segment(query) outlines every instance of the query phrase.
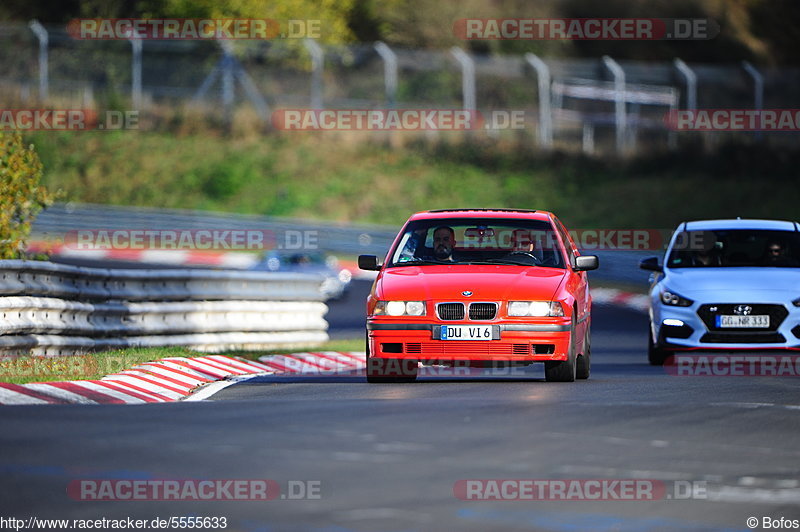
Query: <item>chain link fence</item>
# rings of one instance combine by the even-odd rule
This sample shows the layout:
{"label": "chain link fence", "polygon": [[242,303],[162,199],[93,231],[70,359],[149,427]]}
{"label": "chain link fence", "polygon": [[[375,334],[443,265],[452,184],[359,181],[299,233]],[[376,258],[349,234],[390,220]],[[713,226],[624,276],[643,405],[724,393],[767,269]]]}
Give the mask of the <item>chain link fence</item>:
{"label": "chain link fence", "polygon": [[[686,64],[678,59],[674,62],[616,61],[612,58],[574,59],[466,54],[463,50],[419,50],[392,48],[381,43],[326,47],[309,40],[240,41],[232,44],[202,40],[170,41],[76,40],[62,27],[43,27],[34,23],[0,25],[0,60],[5,67],[0,78],[0,95],[6,108],[37,104],[71,108],[111,108],[148,110],[160,106],[172,109],[192,106],[208,114],[221,114],[230,121],[238,109],[253,109],[259,120],[269,125],[271,111],[278,108],[374,109],[394,108],[423,109],[476,109],[485,115],[497,111],[524,111],[524,129],[508,132],[489,131],[489,135],[513,135],[545,148],[581,149],[590,153],[613,151],[624,153],[640,149],[643,141],[657,148],[675,147],[679,137],[694,134],[669,132],[664,116],[671,109],[699,108],[768,109],[799,107],[800,69],[763,67],[746,64]],[[794,133],[770,133],[770,138],[797,140]]]}

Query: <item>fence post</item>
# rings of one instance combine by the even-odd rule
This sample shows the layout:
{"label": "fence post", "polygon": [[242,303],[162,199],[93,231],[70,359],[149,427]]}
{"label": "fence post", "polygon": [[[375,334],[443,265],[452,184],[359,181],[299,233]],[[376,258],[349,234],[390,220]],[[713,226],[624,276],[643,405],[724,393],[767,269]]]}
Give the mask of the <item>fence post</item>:
{"label": "fence post", "polygon": [[233,113],[235,81],[238,79],[247,96],[265,122],[269,121],[269,107],[257,88],[254,82],[233,55],[232,45],[228,40],[218,39],[217,41],[223,52],[223,56],[204,80],[193,97],[193,102],[198,102],[203,99],[208,91],[219,77],[221,78],[222,90],[222,97],[226,119],[230,125]]}
{"label": "fence post", "polygon": [[379,40],[373,46],[384,62],[385,93],[388,107],[393,108],[396,103],[396,96],[398,80],[398,63],[396,54],[389,46]]}
{"label": "fence post", "polygon": [[311,56],[312,62],[311,89],[311,107],[314,109],[322,109],[323,105],[323,86],[324,52],[317,42],[312,39],[308,38],[303,41],[305,46]]}
{"label": "fence post", "polygon": [[618,63],[606,54],[602,59],[604,65],[610,71],[614,78],[615,88],[615,105],[616,143],[618,155],[624,155],[626,151],[627,129],[626,100],[625,92],[626,86],[625,73]]}
{"label": "fence post", "polygon": [[759,110],[763,108],[764,79],[762,74],[748,61],[743,61],[742,65],[745,70],[754,80],[754,108]]}
{"label": "fence post", "polygon": [[39,94],[40,100],[44,101],[48,99],[49,95],[49,76],[48,53],[49,36],[47,30],[35,19],[29,22],[29,26],[39,41],[39,55],[38,59],[39,67]]}
{"label": "fence post", "polygon": [[[757,111],[763,109],[764,85],[764,76],[748,61],[742,61],[742,66],[747,73],[753,78],[754,84],[754,107]],[[763,136],[763,132],[757,131],[755,135],[756,138],[760,138]],[[759,126],[762,125],[761,120],[759,120]]]}
{"label": "fence post", "polygon": [[462,74],[462,87],[463,109],[470,111],[476,111],[476,97],[474,61],[468,54],[458,47],[452,47],[451,52],[461,66]]}
{"label": "fence post", "polygon": [[232,45],[229,41],[223,40],[218,40],[223,52],[223,56],[221,68],[222,96],[225,118],[225,120],[228,125],[232,124],[233,119],[234,97],[234,62]]}
{"label": "fence post", "polygon": [[546,148],[551,148],[553,139],[551,101],[552,96],[550,86],[551,79],[550,70],[546,63],[533,53],[525,53],[525,60],[533,67],[537,74],[538,82],[539,106],[539,146]]}
{"label": "fence post", "polygon": [[134,110],[140,110],[142,102],[142,51],[143,43],[140,35],[134,29],[133,35],[129,40],[132,46],[132,80],[131,85],[132,103]]}
{"label": "fence post", "polygon": [[686,101],[687,109],[692,110],[697,109],[697,77],[695,72],[683,61],[679,58],[675,58],[673,62],[674,66],[682,75],[686,83]]}

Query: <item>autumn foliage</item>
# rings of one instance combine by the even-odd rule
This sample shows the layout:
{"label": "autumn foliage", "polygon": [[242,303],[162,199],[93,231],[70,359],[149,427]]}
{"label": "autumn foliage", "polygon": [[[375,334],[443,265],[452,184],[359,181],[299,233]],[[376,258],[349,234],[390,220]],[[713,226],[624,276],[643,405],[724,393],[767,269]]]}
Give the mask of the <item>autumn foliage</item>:
{"label": "autumn foliage", "polygon": [[45,187],[40,184],[42,173],[42,165],[32,145],[26,147],[19,133],[0,132],[0,259],[11,259],[20,257],[31,228],[31,223],[40,210],[50,203],[51,197]]}

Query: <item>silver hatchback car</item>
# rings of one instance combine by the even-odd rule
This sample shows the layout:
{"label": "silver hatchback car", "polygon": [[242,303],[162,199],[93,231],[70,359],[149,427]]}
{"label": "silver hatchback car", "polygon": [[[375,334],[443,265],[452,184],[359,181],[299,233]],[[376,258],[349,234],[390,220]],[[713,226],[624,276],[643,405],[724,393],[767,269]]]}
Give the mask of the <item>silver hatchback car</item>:
{"label": "silver hatchback car", "polygon": [[697,221],[681,223],[672,237],[662,266],[656,256],[642,260],[639,267],[652,271],[650,294],[650,332],[648,356],[651,365],[661,365],[672,352],[686,350],[741,350],[787,349],[800,350],[800,223],[787,221],[734,219]]}

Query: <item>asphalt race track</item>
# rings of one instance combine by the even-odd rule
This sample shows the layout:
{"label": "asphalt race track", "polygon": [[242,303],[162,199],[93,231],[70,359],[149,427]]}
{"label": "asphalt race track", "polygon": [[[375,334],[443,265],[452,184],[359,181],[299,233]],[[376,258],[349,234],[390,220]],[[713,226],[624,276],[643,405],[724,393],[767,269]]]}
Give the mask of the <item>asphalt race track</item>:
{"label": "asphalt race track", "polygon": [[[417,383],[368,385],[359,374],[330,377],[263,377],[226,388],[206,402],[135,406],[33,406],[0,408],[0,515],[65,519],[136,518],[149,520],[174,516],[226,516],[229,530],[256,531],[440,530],[647,531],[748,530],[747,517],[800,519],[800,398],[796,379],[772,377],[677,377],[647,365],[644,347],[645,316],[613,307],[595,307],[593,317],[593,371],[590,381],[546,384],[540,367],[516,376],[423,377]],[[67,495],[67,484],[76,479],[273,479],[287,496],[290,481],[318,481],[319,497],[307,500],[150,502],[74,500]],[[657,500],[464,501],[454,496],[454,485],[464,479],[653,479],[666,489]],[[355,330],[363,318],[359,313],[366,283],[360,282],[344,300],[333,303],[329,318],[335,330]],[[694,481],[696,498],[685,499],[685,487]]]}

